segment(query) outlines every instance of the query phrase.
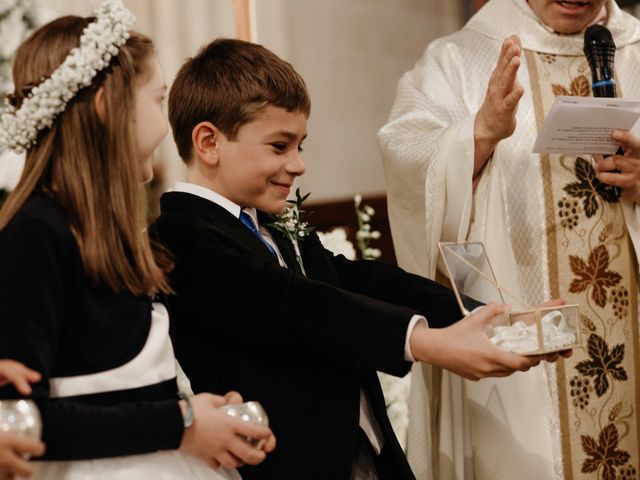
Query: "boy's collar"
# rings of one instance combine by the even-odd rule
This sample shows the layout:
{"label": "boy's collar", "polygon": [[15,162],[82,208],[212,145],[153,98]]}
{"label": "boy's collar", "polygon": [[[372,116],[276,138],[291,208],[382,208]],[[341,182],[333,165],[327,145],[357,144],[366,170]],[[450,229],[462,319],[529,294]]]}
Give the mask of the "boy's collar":
{"label": "boy's collar", "polygon": [[173,191],[192,194],[210,201],[225,209],[237,218],[239,218],[241,210],[242,210],[240,206],[225,197],[210,189],[196,184],[185,182],[177,182]]}
{"label": "boy's collar", "polygon": [[192,194],[210,201],[225,209],[226,210],[237,218],[239,218],[241,211],[246,212],[252,219],[255,225],[259,225],[257,210],[252,207],[243,208],[225,197],[210,189],[196,184],[185,182],[177,182],[173,191]]}

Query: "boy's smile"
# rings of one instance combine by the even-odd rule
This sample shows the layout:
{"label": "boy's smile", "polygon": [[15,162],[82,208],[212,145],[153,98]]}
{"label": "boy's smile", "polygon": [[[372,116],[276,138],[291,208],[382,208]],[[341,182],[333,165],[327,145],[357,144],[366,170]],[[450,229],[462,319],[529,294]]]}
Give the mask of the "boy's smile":
{"label": "boy's smile", "polygon": [[252,121],[241,126],[234,141],[219,133],[217,144],[218,161],[213,186],[215,191],[243,207],[252,207],[271,214],[278,214],[283,210],[295,178],[305,172],[305,165],[300,153],[302,144],[306,136],[307,118],[304,113],[297,111],[290,112],[283,108],[269,106]]}

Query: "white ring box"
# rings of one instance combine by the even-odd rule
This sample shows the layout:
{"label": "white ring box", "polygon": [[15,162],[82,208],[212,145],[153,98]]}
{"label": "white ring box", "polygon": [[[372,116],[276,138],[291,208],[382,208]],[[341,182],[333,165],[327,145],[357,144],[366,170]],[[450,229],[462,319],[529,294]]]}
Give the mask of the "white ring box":
{"label": "white ring box", "polygon": [[579,305],[573,304],[551,307],[530,308],[513,290],[518,291],[518,285],[499,285],[496,279],[482,242],[442,242],[438,244],[445,269],[439,269],[446,272],[462,312],[466,317],[474,307],[471,298],[487,303],[511,304],[513,310],[504,315],[496,317],[496,322],[488,329],[487,334],[493,343],[507,350],[524,355],[536,355],[583,347],[583,343],[580,325]]}

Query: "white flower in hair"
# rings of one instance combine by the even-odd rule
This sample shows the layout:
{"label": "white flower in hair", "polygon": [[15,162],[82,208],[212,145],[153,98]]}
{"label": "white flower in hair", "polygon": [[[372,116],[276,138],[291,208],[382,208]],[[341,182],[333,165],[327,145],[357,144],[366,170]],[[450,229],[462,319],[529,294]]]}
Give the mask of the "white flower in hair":
{"label": "white flower in hair", "polygon": [[79,47],[72,49],[62,64],[54,71],[50,77],[32,89],[17,111],[14,107],[6,107],[0,116],[0,149],[9,148],[19,153],[31,147],[37,138],[39,131],[51,127],[57,115],[64,111],[68,102],[74,97],[79,90],[90,85],[97,73],[107,67],[114,56],[118,55],[120,47],[125,44],[130,35],[129,31],[135,20],[135,16],[124,7],[121,0],[105,0],[95,12],[96,19],[83,30]]}

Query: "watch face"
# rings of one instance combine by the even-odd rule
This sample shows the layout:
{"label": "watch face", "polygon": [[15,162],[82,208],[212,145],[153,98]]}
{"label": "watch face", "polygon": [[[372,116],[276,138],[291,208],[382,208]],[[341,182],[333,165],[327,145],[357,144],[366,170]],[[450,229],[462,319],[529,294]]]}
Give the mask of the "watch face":
{"label": "watch face", "polygon": [[189,397],[183,396],[182,399],[185,403],[185,409],[183,415],[183,424],[184,428],[190,427],[193,423],[194,418],[192,405]]}
{"label": "watch face", "polygon": [[193,422],[193,415],[188,415],[183,418],[183,422],[184,428],[188,428],[192,426]]}

